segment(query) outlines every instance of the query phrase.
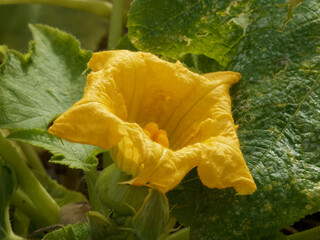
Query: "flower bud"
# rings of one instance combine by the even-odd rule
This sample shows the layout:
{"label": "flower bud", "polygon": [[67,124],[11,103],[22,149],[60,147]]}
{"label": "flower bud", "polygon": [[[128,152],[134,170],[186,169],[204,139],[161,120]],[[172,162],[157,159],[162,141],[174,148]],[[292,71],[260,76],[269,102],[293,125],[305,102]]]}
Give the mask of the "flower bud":
{"label": "flower bud", "polygon": [[156,240],[164,231],[168,223],[169,215],[169,207],[167,197],[161,192],[155,189],[151,189],[143,204],[139,210],[133,218],[132,223],[136,231],[137,236],[142,240]]}
{"label": "flower bud", "polygon": [[131,176],[124,173],[113,164],[103,170],[98,177],[96,184],[96,190],[99,197],[102,203],[107,207],[113,210],[120,215],[133,215],[139,210],[148,194],[148,188],[143,186],[132,186],[124,183],[131,179]]}

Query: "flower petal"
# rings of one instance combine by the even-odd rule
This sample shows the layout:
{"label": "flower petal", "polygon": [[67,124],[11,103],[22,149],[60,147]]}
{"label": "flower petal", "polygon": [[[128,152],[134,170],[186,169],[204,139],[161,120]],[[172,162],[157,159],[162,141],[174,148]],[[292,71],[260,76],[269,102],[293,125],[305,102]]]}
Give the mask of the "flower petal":
{"label": "flower petal", "polygon": [[[131,183],[135,185],[145,185],[156,188],[165,193],[175,187],[190,170],[197,166],[200,178],[204,184],[211,188],[219,188],[234,187],[239,194],[249,194],[257,189],[241,153],[236,132],[237,128],[234,123],[231,113],[231,100],[229,94],[229,88],[241,78],[240,74],[232,72],[220,72],[201,75],[193,73],[187,69],[179,62],[174,64],[164,61],[149,53],[135,52],[120,50],[94,53],[88,65],[93,71],[89,75],[83,98],[57,119],[48,131],[70,141],[95,145],[108,149],[112,147],[111,154],[116,165],[123,171],[133,176]],[[152,141],[141,127],[150,122],[154,122],[169,135],[169,148]]]}
{"label": "flower petal", "polygon": [[98,71],[89,74],[83,97],[68,110],[55,120],[53,125],[49,129],[49,133],[56,135],[69,141],[88,144],[95,145],[108,149],[116,145],[123,136],[127,134],[125,129],[123,120],[126,120],[126,107],[122,97],[118,92],[112,75],[105,71]]}
{"label": "flower petal", "polygon": [[238,141],[236,138],[219,136],[217,137],[213,137],[209,139],[201,145],[202,155],[198,165],[198,170],[199,176],[204,185],[208,186],[210,188],[216,188],[221,189],[229,187],[234,187],[237,192],[241,195],[250,194],[256,190],[256,186],[243,158],[242,154],[240,150]]}
{"label": "flower petal", "polygon": [[[188,70],[179,62],[174,64],[160,59],[153,54],[141,52],[133,52],[123,50],[119,51],[108,51],[95,53],[87,65],[95,71],[99,71],[107,69],[112,72],[119,91],[123,97],[127,108],[128,116],[127,121],[138,123],[141,127],[150,122],[156,122],[161,129],[165,129],[170,134],[167,129],[163,127],[169,120],[175,124],[180,116],[174,118],[170,117],[177,111],[179,111],[180,105],[186,102],[201,82],[208,81],[206,77],[203,77]],[[190,104],[187,104],[186,109],[190,109]],[[208,87],[203,90],[208,91]]]}
{"label": "flower petal", "polygon": [[[197,85],[193,89],[192,93],[178,106],[176,111],[174,112],[165,126],[173,149],[178,149],[188,145],[203,141],[212,136],[217,136],[221,134],[229,127],[235,127],[231,113],[231,100],[229,94],[229,88],[240,79],[241,75],[239,73],[231,72],[218,72],[200,76],[203,78],[198,77],[199,80]],[[207,130],[207,123],[208,119],[215,126]]]}
{"label": "flower petal", "polygon": [[149,138],[138,125],[133,123],[134,124],[126,124],[127,128],[128,136],[123,137],[117,146],[111,151],[111,155],[117,167],[134,177],[129,183],[136,185],[144,185],[155,188],[165,193],[177,186],[186,174],[197,165],[198,161],[199,151],[198,153],[192,148],[186,148],[178,152],[173,151],[149,139]]}

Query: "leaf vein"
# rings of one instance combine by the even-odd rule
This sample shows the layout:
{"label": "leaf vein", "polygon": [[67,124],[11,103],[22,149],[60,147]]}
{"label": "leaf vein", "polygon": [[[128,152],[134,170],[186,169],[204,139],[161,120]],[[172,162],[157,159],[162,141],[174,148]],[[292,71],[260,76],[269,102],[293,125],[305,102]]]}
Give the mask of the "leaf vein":
{"label": "leaf vein", "polygon": [[269,147],[258,161],[256,165],[260,163],[262,163],[262,161],[266,156],[272,149],[276,143],[280,140],[285,131],[296,116],[300,110],[300,109],[302,105],[305,101],[308,96],[312,93],[315,88],[317,84],[319,79],[320,79],[320,74],[314,81],[311,87],[307,92],[298,105],[297,108],[287,123],[281,130],[276,139],[271,143],[270,147]]}

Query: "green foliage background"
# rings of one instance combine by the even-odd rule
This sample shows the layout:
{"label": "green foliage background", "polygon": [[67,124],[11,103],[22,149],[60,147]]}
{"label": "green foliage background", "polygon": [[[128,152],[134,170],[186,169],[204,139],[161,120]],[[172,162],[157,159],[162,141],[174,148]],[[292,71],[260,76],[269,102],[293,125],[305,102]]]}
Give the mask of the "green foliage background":
{"label": "green foliage background", "polygon": [[26,53],[29,47],[28,42],[33,38],[28,28],[28,24],[47,24],[72,34],[80,40],[83,48],[93,51],[97,50],[98,46],[104,40],[102,39],[106,34],[106,30],[108,23],[106,19],[87,12],[62,7],[36,4],[17,4],[13,5],[0,5],[0,44],[6,45],[10,48]]}
{"label": "green foliage background", "polygon": [[[205,188],[198,179],[195,171],[191,172],[178,188],[168,193],[172,214],[181,223],[191,227],[191,239],[283,239],[279,230],[307,215],[319,211],[320,207],[320,106],[320,54],[320,2],[316,0],[302,1],[234,1],[190,0],[186,1],[170,0],[135,0],[131,6],[128,21],[128,35],[121,42],[121,48],[136,49],[155,53],[170,61],[179,60],[194,71],[201,73],[219,70],[228,70],[240,72],[243,78],[231,90],[234,120],[239,126],[238,133],[243,154],[256,182],[258,189],[254,194],[247,196],[236,195],[233,189],[218,190]],[[87,171],[98,164],[95,155],[101,150],[94,147],[68,143],[64,145],[46,132],[46,128],[55,117],[63,112],[81,97],[85,80],[83,73],[91,53],[85,50],[80,50],[78,42],[70,36],[57,30],[39,25],[31,26],[35,42],[24,56],[3,46],[1,51],[6,56],[0,70],[0,127],[14,129],[24,129],[13,133],[9,137],[44,147],[55,154],[51,161]],[[60,23],[63,29],[78,36],[84,48],[95,50],[103,33],[104,21],[100,19],[90,18],[87,28],[70,30],[68,24]],[[3,34],[0,40],[5,43],[10,42],[12,47],[24,51],[26,43],[10,41],[10,35]],[[0,8],[1,17],[13,11],[19,12],[19,6],[11,6],[6,9]],[[28,9],[28,22],[31,16],[42,18],[33,12],[37,7],[33,6]],[[1,24],[2,31],[9,31],[13,27]],[[26,36],[25,27],[21,26],[21,36]],[[84,231],[86,226],[74,226]],[[43,11],[54,11],[49,6]],[[60,14],[68,19],[66,11]],[[69,89],[71,94],[66,94],[65,89]],[[72,233],[72,226],[68,231]]]}

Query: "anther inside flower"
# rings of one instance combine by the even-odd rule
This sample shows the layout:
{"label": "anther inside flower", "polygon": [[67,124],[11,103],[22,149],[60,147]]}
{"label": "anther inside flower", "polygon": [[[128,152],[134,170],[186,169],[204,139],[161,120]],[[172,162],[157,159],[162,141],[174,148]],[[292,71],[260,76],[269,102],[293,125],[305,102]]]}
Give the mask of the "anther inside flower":
{"label": "anther inside flower", "polygon": [[116,166],[132,176],[131,185],[145,185],[166,192],[178,185],[183,178],[191,169],[196,167],[201,181],[210,188],[222,188],[233,187],[240,194],[251,194],[256,190],[256,186],[243,158],[236,133],[237,127],[234,123],[231,113],[231,100],[229,94],[229,88],[241,78],[240,74],[233,72],[218,72],[201,75],[192,72],[185,68],[180,62],[172,63],[164,61],[153,55],[148,53],[121,50],[94,53],[87,66],[93,70],[88,76],[83,97],[56,120],[49,130],[49,132],[69,141],[95,145],[109,150]]}
{"label": "anther inside flower", "polygon": [[158,143],[163,146],[168,148],[169,147],[169,143],[166,131],[162,129],[159,129],[158,125],[154,122],[149,122],[143,129],[144,133],[152,140],[157,143]]}

